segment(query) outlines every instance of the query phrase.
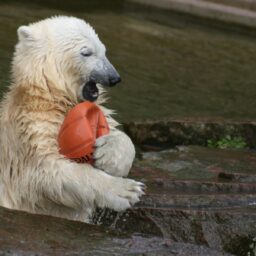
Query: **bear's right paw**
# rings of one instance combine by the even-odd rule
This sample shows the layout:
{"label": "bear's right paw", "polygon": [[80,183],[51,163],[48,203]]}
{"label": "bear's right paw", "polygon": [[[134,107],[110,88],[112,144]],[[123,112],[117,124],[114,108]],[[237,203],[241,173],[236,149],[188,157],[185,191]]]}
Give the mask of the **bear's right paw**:
{"label": "bear's right paw", "polygon": [[104,207],[112,209],[118,211],[123,211],[129,208],[140,200],[139,198],[144,194],[144,184],[130,179],[126,179],[122,178],[109,176],[107,180],[104,184],[103,186],[99,187],[100,191],[98,200],[97,201],[98,206],[104,208]]}

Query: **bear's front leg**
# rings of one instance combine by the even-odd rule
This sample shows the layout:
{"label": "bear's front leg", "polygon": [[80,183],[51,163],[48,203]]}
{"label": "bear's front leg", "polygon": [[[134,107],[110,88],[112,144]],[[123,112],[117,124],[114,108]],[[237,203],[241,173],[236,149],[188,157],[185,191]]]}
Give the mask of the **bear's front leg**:
{"label": "bear's front leg", "polygon": [[135,157],[135,149],[133,144],[130,138],[124,133],[118,130],[110,131],[110,134],[101,137],[96,140],[94,156],[95,162],[94,166],[114,176],[118,176],[123,177],[127,176],[129,172]]}
{"label": "bear's front leg", "polygon": [[[35,206],[39,206],[40,210],[45,206],[40,204],[46,200],[51,202],[57,206],[64,206],[71,210],[78,213],[82,211],[88,214],[96,207],[107,208],[119,211],[123,211],[135,204],[144,193],[143,190],[144,186],[141,182],[137,182],[133,180],[119,177],[114,177],[102,171],[95,168],[88,164],[84,165],[78,164],[65,159],[60,159],[48,157],[43,162],[42,160],[40,169],[32,170],[28,175],[29,179],[26,180],[26,184],[21,182],[19,187],[24,186],[22,198],[26,198],[28,203]],[[61,212],[57,214],[54,211],[54,207],[50,208],[45,208],[43,213],[63,217]],[[83,221],[88,221],[92,217],[88,215]],[[77,219],[77,217],[72,215],[70,219]],[[30,201],[32,197],[34,201]]]}

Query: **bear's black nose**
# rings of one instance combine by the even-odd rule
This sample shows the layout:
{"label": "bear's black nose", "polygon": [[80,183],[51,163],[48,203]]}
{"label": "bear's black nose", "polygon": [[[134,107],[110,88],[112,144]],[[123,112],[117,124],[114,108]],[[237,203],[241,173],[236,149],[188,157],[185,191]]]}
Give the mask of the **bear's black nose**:
{"label": "bear's black nose", "polygon": [[119,76],[114,76],[116,77],[111,77],[109,80],[109,86],[113,86],[120,82],[121,82],[121,77]]}

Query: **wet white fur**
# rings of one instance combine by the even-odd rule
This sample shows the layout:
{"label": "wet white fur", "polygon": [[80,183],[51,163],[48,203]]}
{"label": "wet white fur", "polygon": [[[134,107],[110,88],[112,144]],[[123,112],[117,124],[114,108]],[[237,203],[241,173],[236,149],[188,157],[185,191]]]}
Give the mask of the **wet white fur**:
{"label": "wet white fur", "polygon": [[[0,206],[36,213],[45,214],[83,221],[89,221],[95,207],[107,207],[121,212],[137,202],[142,194],[142,183],[122,177],[127,175],[134,159],[135,151],[131,140],[122,132],[116,129],[117,124],[110,116],[112,112],[100,105],[110,125],[111,130],[110,135],[97,139],[95,155],[97,168],[87,164],[79,164],[70,161],[59,154],[57,140],[58,131],[66,113],[81,99],[81,90],[92,69],[96,67],[100,69],[102,61],[105,57],[105,48],[91,26],[79,19],[71,17],[55,17],[18,28],[19,41],[16,47],[12,67],[12,83],[9,90],[1,104],[0,115]],[[79,53],[85,49],[93,52],[93,56],[85,58]],[[100,96],[97,103],[100,104],[105,100]]]}

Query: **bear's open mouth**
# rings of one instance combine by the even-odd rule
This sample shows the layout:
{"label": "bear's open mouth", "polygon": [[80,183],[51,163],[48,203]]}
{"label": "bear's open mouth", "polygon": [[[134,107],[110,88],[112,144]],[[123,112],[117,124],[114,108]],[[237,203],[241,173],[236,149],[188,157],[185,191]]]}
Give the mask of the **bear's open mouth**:
{"label": "bear's open mouth", "polygon": [[95,82],[91,80],[86,83],[85,84],[83,88],[82,93],[84,99],[92,102],[96,101],[99,95],[99,91],[96,85],[96,82]]}

